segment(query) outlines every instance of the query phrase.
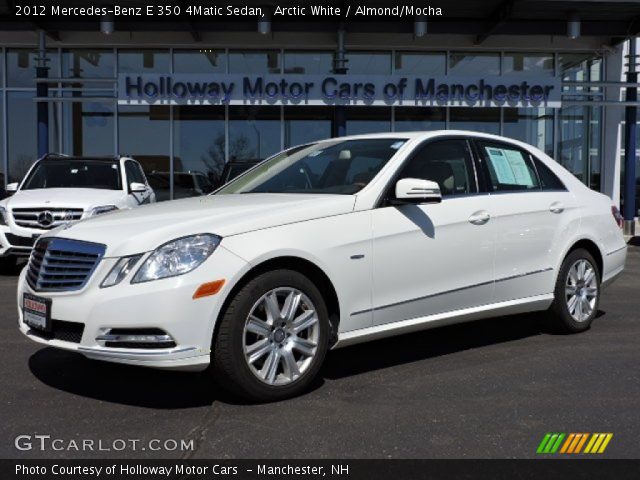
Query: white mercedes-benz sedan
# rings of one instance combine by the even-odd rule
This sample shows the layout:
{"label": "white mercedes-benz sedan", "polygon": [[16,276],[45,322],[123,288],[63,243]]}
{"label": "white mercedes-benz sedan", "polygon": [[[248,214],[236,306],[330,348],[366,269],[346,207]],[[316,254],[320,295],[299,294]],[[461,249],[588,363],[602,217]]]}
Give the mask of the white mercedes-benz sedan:
{"label": "white mercedes-benz sedan", "polygon": [[626,251],[619,214],[608,197],[590,190],[548,156],[531,145],[497,136],[463,131],[437,131],[425,133],[394,133],[336,138],[290,149],[263,161],[211,195],[151,205],[91,218],[53,230],[40,237],[19,281],[17,296],[20,330],[36,342],[81,353],[90,358],[143,366],[176,369],[210,369],[218,383],[236,394],[259,401],[279,400],[302,392],[317,375],[328,349],[441,325],[499,315],[536,311],[565,333],[587,331],[597,312],[602,289],[624,270]]}

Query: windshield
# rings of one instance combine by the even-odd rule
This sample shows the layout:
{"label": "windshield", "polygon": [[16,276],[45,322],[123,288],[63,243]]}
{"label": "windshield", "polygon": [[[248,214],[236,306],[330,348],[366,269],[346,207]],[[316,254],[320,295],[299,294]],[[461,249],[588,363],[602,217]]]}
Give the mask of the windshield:
{"label": "windshield", "polygon": [[220,190],[215,194],[260,193],[313,193],[336,194],[354,194],[366,186],[404,143],[406,139],[390,138],[336,140],[288,150],[272,157],[244,175],[239,177]]}
{"label": "windshield", "polygon": [[34,168],[22,186],[22,190],[53,188],[85,188],[115,190],[121,190],[121,181],[119,160],[100,160],[55,158],[57,159],[42,160]]}

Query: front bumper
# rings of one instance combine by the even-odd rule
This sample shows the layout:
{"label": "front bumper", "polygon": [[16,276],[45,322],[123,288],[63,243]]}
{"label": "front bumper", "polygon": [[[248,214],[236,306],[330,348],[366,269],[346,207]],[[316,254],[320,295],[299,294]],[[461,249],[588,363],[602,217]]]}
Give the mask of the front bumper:
{"label": "front bumper", "polygon": [[[101,261],[83,290],[71,292],[38,292],[33,290],[25,280],[26,268],[20,274],[17,295],[19,323],[20,330],[32,340],[49,346],[77,352],[89,358],[114,362],[168,369],[201,370],[209,365],[211,341],[216,321],[225,297],[240,276],[249,269],[249,264],[220,245],[207,261],[192,272],[181,276],[137,284],[130,284],[132,273],[118,285],[107,288],[99,288],[100,283],[116,262],[117,258],[106,258]],[[82,331],[77,342],[61,338],[46,338],[23,322],[22,299],[25,292],[51,299],[51,317],[53,321],[71,322],[82,325]],[[169,348],[131,348],[109,347],[95,339],[112,328],[125,329],[140,329],[151,328],[163,330],[173,338],[176,346]],[[192,296],[201,283],[224,279],[225,283],[221,290],[215,295],[193,300]],[[134,270],[143,263],[144,257]]]}
{"label": "front bumper", "polygon": [[36,238],[45,231],[35,229],[31,229],[15,226],[14,227],[2,225],[0,228],[0,257],[9,256],[29,256]]}

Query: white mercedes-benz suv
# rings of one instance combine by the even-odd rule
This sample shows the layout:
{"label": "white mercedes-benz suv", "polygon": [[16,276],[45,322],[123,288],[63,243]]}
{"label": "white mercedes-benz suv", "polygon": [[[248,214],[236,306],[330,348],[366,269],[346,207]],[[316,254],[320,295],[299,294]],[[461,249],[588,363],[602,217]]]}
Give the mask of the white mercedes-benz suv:
{"label": "white mercedes-benz suv", "polygon": [[22,182],[7,184],[7,190],[12,196],[0,201],[0,270],[12,269],[17,257],[29,255],[36,239],[41,235],[61,225],[115,210],[132,208],[142,204],[155,201],[155,195],[148,182],[139,163],[130,157],[73,157],[57,154],[48,154],[33,164]]}
{"label": "white mercedes-benz suv", "polygon": [[257,165],[211,195],[145,206],[94,218],[57,229],[40,237],[19,281],[17,296],[20,330],[36,342],[81,353],[89,358],[145,366],[175,369],[203,369],[209,365],[219,384],[239,395],[264,402],[301,393],[317,375],[328,349],[431,327],[499,315],[536,311],[567,333],[587,330],[597,313],[602,288],[622,272],[627,254],[617,211],[608,197],[590,190],[546,154],[524,143],[492,135],[461,131],[436,131],[427,133],[395,133],[336,138],[290,149]]}

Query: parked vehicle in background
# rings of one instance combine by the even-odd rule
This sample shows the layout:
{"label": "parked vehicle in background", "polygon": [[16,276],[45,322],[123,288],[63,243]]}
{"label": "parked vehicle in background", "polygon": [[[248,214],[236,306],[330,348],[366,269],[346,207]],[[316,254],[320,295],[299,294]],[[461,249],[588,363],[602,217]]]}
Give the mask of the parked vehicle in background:
{"label": "parked vehicle in background", "polygon": [[[36,342],[81,353],[89,358],[169,369],[203,369],[210,365],[220,385],[243,397],[264,401],[277,400],[301,393],[318,374],[328,349],[436,326],[522,312],[542,311],[555,328],[570,333],[586,331],[596,316],[603,287],[622,273],[627,255],[619,214],[609,198],[588,188],[545,153],[524,143],[493,135],[461,131],[436,131],[425,133],[393,133],[336,138],[289,150],[271,157],[207,197],[179,200],[81,222],[39,238],[27,268],[20,275],[17,295],[20,331]],[[68,281],[65,276],[81,267],[82,272]]]}
{"label": "parked vehicle in background", "polygon": [[17,257],[29,255],[36,239],[41,235],[59,226],[120,209],[127,209],[155,201],[154,190],[149,186],[140,164],[131,157],[75,157],[57,154],[48,154],[34,163],[22,182],[6,185],[11,196],[0,201],[0,269],[11,269]]}
{"label": "parked vehicle in background", "polygon": [[[207,176],[200,172],[174,172],[174,199],[186,198],[205,195],[209,194],[214,190],[214,186]],[[149,182],[156,192],[156,201],[165,201],[170,199],[170,173],[153,171],[148,176]]]}

